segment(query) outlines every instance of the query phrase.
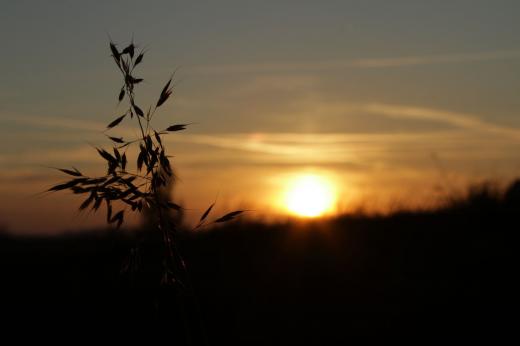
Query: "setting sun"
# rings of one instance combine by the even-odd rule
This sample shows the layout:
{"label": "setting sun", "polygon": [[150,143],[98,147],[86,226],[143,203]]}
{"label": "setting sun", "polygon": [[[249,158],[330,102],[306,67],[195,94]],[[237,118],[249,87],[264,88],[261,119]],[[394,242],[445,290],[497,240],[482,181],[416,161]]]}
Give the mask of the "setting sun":
{"label": "setting sun", "polygon": [[287,209],[292,213],[304,217],[317,217],[323,215],[332,209],[335,202],[335,195],[332,183],[323,177],[309,174],[300,176],[291,181],[287,191],[285,201]]}

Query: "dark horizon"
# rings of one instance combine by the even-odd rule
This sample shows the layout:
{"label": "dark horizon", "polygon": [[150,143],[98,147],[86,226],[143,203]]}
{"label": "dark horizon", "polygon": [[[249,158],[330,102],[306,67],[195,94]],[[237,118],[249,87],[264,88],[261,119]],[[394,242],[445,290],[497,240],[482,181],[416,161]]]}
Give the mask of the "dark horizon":
{"label": "dark horizon", "polygon": [[[21,237],[0,235],[0,267],[4,280],[0,301],[6,313],[15,321],[23,317],[25,324],[94,319],[98,322],[108,319],[116,326],[139,326],[144,331],[154,327],[150,323],[168,323],[171,340],[177,344],[208,345],[233,344],[268,345],[284,342],[305,344],[346,342],[356,335],[416,338],[427,341],[437,337],[460,336],[471,339],[483,336],[505,337],[513,335],[515,319],[512,302],[515,296],[516,232],[520,207],[520,190],[517,182],[501,197],[484,187],[447,208],[433,212],[404,212],[378,217],[361,215],[310,222],[267,224],[243,221],[228,223],[210,231],[180,233],[176,238],[190,276],[190,289],[162,284],[161,242],[153,232],[127,233],[114,231],[64,235],[60,237]],[[97,335],[90,323],[74,327]]]}

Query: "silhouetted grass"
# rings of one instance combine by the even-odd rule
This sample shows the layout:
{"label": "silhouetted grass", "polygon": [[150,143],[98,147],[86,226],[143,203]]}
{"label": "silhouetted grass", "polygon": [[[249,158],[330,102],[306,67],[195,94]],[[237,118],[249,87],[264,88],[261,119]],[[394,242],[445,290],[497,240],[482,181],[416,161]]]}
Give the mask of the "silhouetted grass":
{"label": "silhouetted grass", "polygon": [[[178,249],[176,238],[178,218],[172,217],[171,212],[180,213],[184,208],[171,200],[170,194],[171,186],[176,179],[167,150],[163,143],[163,136],[186,129],[189,124],[173,124],[162,130],[154,128],[153,119],[159,109],[173,94],[173,74],[163,87],[157,100],[145,113],[138,104],[135,92],[137,88],[144,79],[136,76],[136,72],[143,61],[145,50],[138,51],[133,41],[121,50],[113,41],[109,43],[111,55],[122,77],[122,84],[117,97],[119,104],[127,100],[127,105],[123,114],[117,117],[108,124],[105,132],[114,130],[124,121],[132,121],[140,134],[135,138],[125,138],[114,135],[106,135],[112,142],[112,149],[94,148],[106,164],[106,174],[94,177],[89,176],[76,168],[66,169],[57,169],[67,175],[69,180],[48,188],[47,192],[69,191],[86,197],[79,207],[79,211],[88,210],[96,212],[105,204],[107,225],[115,225],[118,230],[129,212],[144,213],[147,217],[147,231],[152,233],[151,237],[161,239],[162,245],[155,250],[161,250],[162,258],[157,264],[161,271],[161,277],[156,279],[164,285],[169,285],[188,292],[189,282],[182,257]],[[239,210],[228,213],[209,222],[209,218],[214,202],[203,214],[195,228],[199,228],[208,224],[216,224],[233,220],[245,211]],[[139,247],[138,243],[130,253],[131,258],[124,267],[128,271],[137,271]],[[126,155],[130,147],[135,147],[138,153],[135,159]],[[131,167],[130,161],[135,162],[135,167]]]}

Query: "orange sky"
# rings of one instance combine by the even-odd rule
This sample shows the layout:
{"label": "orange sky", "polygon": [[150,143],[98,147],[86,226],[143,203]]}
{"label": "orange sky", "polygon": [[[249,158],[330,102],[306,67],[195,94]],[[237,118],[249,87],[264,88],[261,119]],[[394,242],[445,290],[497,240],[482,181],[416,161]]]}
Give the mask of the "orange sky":
{"label": "orange sky", "polygon": [[[334,212],[351,211],[361,208],[379,212],[401,207],[431,207],[450,194],[460,193],[470,183],[489,179],[503,183],[520,175],[520,129],[518,92],[520,88],[519,3],[515,1],[467,1],[441,2],[401,1],[332,1],[325,4],[303,1],[297,6],[288,1],[266,2],[249,6],[237,1],[189,3],[173,2],[119,7],[116,2],[64,5],[18,2],[5,5],[0,16],[0,33],[4,47],[0,60],[0,192],[0,224],[15,232],[39,233],[103,225],[104,216],[78,215],[76,210],[82,200],[64,193],[43,197],[34,195],[62,179],[62,175],[46,167],[77,167],[93,176],[104,170],[93,146],[110,145],[102,131],[121,111],[116,102],[120,81],[109,55],[107,32],[123,46],[134,32],[136,44],[148,49],[140,71],[145,81],[136,92],[142,105],[152,104],[171,73],[177,69],[174,98],[157,114],[157,129],[176,123],[195,123],[182,133],[169,135],[166,143],[180,178],[174,196],[187,207],[187,220],[195,220],[218,195],[217,212],[238,208],[253,209],[251,217],[286,217],[285,194],[295,177],[307,174],[322,176],[333,185],[337,199]],[[113,133],[130,139],[136,133],[129,122]],[[136,27],[135,18],[148,25]]]}

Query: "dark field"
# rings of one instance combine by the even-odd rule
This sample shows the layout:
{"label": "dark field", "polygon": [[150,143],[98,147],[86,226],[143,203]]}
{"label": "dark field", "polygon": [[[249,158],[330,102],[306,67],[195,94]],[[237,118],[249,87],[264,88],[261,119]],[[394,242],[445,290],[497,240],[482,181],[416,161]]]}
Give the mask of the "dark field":
{"label": "dark field", "polygon": [[0,261],[2,280],[2,311],[13,321],[27,326],[32,323],[74,321],[81,328],[97,330],[92,325],[123,325],[125,333],[136,325],[152,327],[152,321],[159,335],[169,336],[174,343],[244,344],[327,343],[340,340],[348,342],[353,334],[378,335],[419,332],[426,338],[457,332],[475,335],[512,333],[516,330],[514,301],[518,295],[515,285],[518,273],[517,233],[520,225],[518,186],[512,186],[505,197],[496,197],[484,189],[444,209],[430,212],[398,213],[388,216],[347,216],[325,221],[271,225],[235,222],[218,229],[192,234],[179,234],[178,242],[187,264],[195,298],[173,287],[160,287],[161,267],[157,241],[152,238],[145,239],[140,248],[140,263],[133,275],[120,271],[136,239],[111,231],[55,238],[19,238],[4,236],[0,239]]}

